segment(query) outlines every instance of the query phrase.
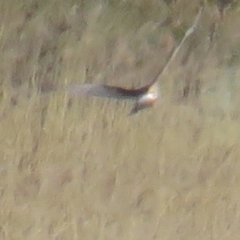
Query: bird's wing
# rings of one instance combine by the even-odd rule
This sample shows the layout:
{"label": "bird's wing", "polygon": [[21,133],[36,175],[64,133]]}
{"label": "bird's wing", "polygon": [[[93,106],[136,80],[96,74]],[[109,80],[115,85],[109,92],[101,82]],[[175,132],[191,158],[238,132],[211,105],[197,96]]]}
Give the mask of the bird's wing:
{"label": "bird's wing", "polygon": [[173,61],[184,44],[185,42],[189,37],[196,29],[199,21],[202,15],[204,7],[204,4],[201,4],[200,8],[197,15],[196,16],[191,26],[188,28],[179,44],[173,49],[166,61],[165,64],[162,69],[158,72],[157,73],[154,77],[152,81],[152,84],[158,80],[160,76],[164,74],[167,70],[172,61]]}
{"label": "bird's wing", "polygon": [[82,96],[93,96],[106,98],[125,99],[135,99],[139,96],[136,94],[136,90],[127,89],[113,86],[108,86],[100,84],[82,84],[80,85],[71,85],[66,87],[65,90],[69,93],[73,95]]}

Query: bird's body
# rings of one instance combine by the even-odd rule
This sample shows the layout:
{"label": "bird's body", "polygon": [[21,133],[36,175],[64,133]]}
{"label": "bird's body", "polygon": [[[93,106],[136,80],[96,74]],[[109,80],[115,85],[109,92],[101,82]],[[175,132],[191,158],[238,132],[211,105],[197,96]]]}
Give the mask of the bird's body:
{"label": "bird's body", "polygon": [[139,111],[153,106],[155,102],[159,99],[160,99],[160,90],[158,85],[156,81],[153,85],[148,86],[145,90],[145,92],[139,95],[137,100],[133,108],[130,113],[131,116]]}

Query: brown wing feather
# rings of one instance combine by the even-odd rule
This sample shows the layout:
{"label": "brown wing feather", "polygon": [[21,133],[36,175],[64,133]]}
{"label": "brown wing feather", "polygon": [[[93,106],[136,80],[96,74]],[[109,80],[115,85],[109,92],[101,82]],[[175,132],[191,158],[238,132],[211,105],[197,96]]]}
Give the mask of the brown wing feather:
{"label": "brown wing feather", "polygon": [[71,85],[66,88],[66,89],[70,94],[82,96],[93,96],[106,98],[127,99],[136,99],[143,94],[147,92],[149,86],[146,86],[142,88],[136,89],[128,89],[114,86],[110,86],[98,84],[84,84],[80,85]]}

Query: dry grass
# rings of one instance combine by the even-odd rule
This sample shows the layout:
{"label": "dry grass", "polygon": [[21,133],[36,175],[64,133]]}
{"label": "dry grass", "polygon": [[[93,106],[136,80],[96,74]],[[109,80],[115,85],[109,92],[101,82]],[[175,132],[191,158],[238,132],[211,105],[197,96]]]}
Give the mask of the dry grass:
{"label": "dry grass", "polygon": [[[203,19],[197,31],[185,45],[181,53],[171,66],[167,74],[160,79],[162,88],[163,100],[153,108],[132,117],[127,116],[130,107],[129,103],[95,99],[71,99],[65,94],[51,94],[44,98],[42,92],[71,83],[90,81],[110,83],[121,86],[139,86],[149,81],[190,24],[196,12],[197,1],[143,1],[104,1],[98,5],[92,1],[64,1],[6,0],[0,2],[0,83],[0,207],[0,239],[87,239],[219,239],[239,239],[240,211],[239,195],[240,191],[240,136],[239,109],[240,97],[239,72],[240,35],[238,29],[240,21],[239,10],[236,5],[226,13],[224,19],[220,22],[214,3],[206,6]],[[212,42],[208,42],[212,29],[216,29]],[[169,23],[159,28],[157,26],[169,17]],[[168,5],[164,2],[173,2]]]}

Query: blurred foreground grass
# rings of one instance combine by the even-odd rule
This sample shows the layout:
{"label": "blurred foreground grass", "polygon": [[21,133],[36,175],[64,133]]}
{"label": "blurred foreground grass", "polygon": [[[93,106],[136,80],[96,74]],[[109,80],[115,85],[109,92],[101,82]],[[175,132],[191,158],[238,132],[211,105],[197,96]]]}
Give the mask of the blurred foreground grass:
{"label": "blurred foreground grass", "polygon": [[[240,191],[240,139],[239,104],[240,100],[239,71],[240,34],[237,30],[240,22],[238,7],[229,9],[223,20],[219,19],[217,9],[213,3],[205,8],[204,16],[195,34],[187,43],[166,74],[160,79],[163,98],[155,107],[132,117],[127,116],[131,103],[95,99],[71,98],[63,93],[43,97],[42,92],[71,83],[100,82],[130,87],[142,86],[149,81],[184,33],[196,13],[198,1],[104,1],[98,4],[94,1],[66,1],[6,0],[0,2],[1,15],[0,38],[0,173],[0,239],[195,239],[239,239],[240,209],[239,197]],[[157,27],[167,19],[167,24]]]}

